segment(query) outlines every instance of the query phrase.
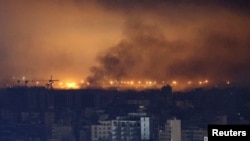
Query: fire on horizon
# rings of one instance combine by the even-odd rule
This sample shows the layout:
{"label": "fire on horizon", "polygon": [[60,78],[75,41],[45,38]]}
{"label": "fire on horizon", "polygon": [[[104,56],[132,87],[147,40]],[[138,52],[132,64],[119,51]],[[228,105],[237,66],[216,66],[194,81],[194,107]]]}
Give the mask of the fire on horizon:
{"label": "fire on horizon", "polygon": [[107,78],[103,79],[103,80],[99,85],[93,84],[85,80],[81,80],[77,81],[67,80],[61,81],[53,79],[52,78],[47,80],[29,80],[24,76],[20,79],[16,78],[18,77],[13,77],[11,83],[6,86],[9,87],[16,87],[20,86],[33,87],[46,87],[50,88],[49,85],[50,83],[54,90],[55,89],[78,89],[95,88],[99,88],[106,89],[115,88],[120,90],[133,89],[139,90],[152,89],[160,89],[165,86],[170,86],[172,87],[174,91],[179,90],[186,90],[194,88],[201,88],[220,87],[231,86],[232,82],[228,80],[227,81],[215,82],[209,82],[211,81],[207,79],[196,81],[190,81],[192,80],[186,81],[180,81],[174,80],[170,81],[162,80],[164,81],[146,80],[119,80],[121,81],[115,80],[111,80]]}
{"label": "fire on horizon", "polygon": [[[250,14],[250,3],[246,0],[212,0],[208,2],[180,0],[176,2],[165,0],[132,0],[104,0],[87,1],[75,0],[20,0],[16,1],[0,0],[0,7],[0,83],[2,87],[13,82],[13,76],[18,77],[26,76],[27,80],[35,78],[46,78],[52,74],[61,81],[53,84],[59,88],[79,88],[90,85],[113,86],[129,86],[142,87],[153,86],[158,87],[167,84],[181,88],[197,85],[213,85],[221,83],[245,85],[249,86],[250,66]],[[43,83],[37,81],[36,85]]]}

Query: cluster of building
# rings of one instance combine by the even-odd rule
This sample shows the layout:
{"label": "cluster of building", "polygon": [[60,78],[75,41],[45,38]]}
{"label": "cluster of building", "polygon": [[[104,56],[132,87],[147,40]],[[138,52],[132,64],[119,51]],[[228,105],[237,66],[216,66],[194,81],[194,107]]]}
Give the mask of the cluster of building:
{"label": "cluster of building", "polygon": [[166,120],[165,125],[156,125],[154,118],[149,116],[145,113],[129,113],[128,116],[122,117],[118,117],[113,120],[103,120],[99,121],[97,125],[91,125],[91,141],[203,141],[207,136],[207,130],[200,128],[194,128],[196,127],[190,128],[182,129],[181,120],[175,118]]}
{"label": "cluster of building", "polygon": [[132,91],[107,90],[97,89],[71,90],[51,90],[40,88],[22,88],[0,89],[0,140],[7,141],[202,141],[207,138],[207,124],[249,124],[250,113],[246,111],[250,108],[249,91],[234,89],[216,90],[197,90],[190,92],[172,94],[171,87],[165,87],[160,90]]}
{"label": "cluster of building", "polygon": [[[165,124],[158,124],[154,116],[150,116],[144,112],[130,113],[126,116],[119,116],[114,119],[106,118],[101,119],[96,123],[91,123],[87,125],[78,125],[79,129],[78,131],[75,126],[65,117],[61,120],[57,118],[54,112],[46,112],[45,115],[41,115],[38,113],[31,113],[23,112],[18,115],[14,115],[9,112],[9,118],[15,118],[12,116],[16,116],[21,119],[8,119],[14,122],[8,122],[9,126],[3,125],[0,129],[0,139],[12,141],[16,140],[21,141],[29,140],[34,141],[203,141],[207,136],[207,129],[195,127],[183,128],[181,124],[181,120],[175,118],[167,119]],[[2,115],[5,114],[6,118],[8,113],[1,113]]]}

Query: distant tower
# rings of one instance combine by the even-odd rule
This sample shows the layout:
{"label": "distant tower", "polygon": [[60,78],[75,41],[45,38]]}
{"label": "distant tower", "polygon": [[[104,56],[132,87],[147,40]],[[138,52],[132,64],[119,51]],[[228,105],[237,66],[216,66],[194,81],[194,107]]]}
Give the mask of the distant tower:
{"label": "distant tower", "polygon": [[169,85],[165,85],[167,86],[163,86],[161,89],[162,93],[166,95],[171,95],[172,93],[172,87]]}

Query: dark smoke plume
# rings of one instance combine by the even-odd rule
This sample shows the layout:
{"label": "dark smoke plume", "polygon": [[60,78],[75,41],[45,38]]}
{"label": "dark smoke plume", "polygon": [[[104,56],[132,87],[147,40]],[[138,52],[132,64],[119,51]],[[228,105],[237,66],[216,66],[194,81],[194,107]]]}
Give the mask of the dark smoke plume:
{"label": "dark smoke plume", "polygon": [[250,18],[249,14],[250,4],[249,0],[212,0],[208,1],[196,0],[0,0],[0,87],[5,87],[8,80],[12,81],[13,77],[20,77],[24,76],[28,79],[47,79],[51,75],[63,81],[80,81],[87,77],[91,83],[99,83],[106,79],[123,80],[130,80],[134,79],[162,81],[178,80],[179,81],[207,79],[210,81],[230,80],[249,84],[249,77],[250,71],[249,67],[250,25]]}
{"label": "dark smoke plume", "polygon": [[218,83],[222,81],[231,80],[243,84],[249,84],[250,68],[249,64],[250,60],[248,53],[250,50],[249,34],[244,31],[237,29],[232,30],[228,29],[231,26],[237,28],[237,24],[227,25],[222,29],[213,26],[223,24],[220,20],[218,23],[207,26],[203,25],[198,29],[192,31],[196,33],[190,33],[193,39],[187,40],[178,37],[173,40],[171,40],[166,37],[163,29],[161,29],[162,25],[144,23],[140,21],[133,20],[128,22],[124,34],[124,38],[120,43],[101,54],[98,58],[99,64],[91,68],[92,76],[88,77],[88,79],[91,83],[100,84],[107,78],[113,80],[148,80],[165,81],[178,80],[183,81],[208,79]]}

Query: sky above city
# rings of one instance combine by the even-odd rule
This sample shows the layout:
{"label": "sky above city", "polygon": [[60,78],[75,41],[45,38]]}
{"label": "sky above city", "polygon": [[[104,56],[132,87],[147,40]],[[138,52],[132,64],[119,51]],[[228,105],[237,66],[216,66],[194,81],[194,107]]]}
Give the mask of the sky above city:
{"label": "sky above city", "polygon": [[199,81],[208,80],[215,83],[225,81],[235,82],[249,85],[250,69],[250,59],[249,55],[250,49],[250,4],[245,0],[212,0],[208,1],[196,0],[0,0],[0,80],[2,85],[8,84],[10,80],[22,78],[33,79],[48,79],[52,74],[54,78],[64,81],[70,81],[74,82],[84,80],[94,83],[98,83],[105,78],[112,80],[133,80],[176,81]]}

